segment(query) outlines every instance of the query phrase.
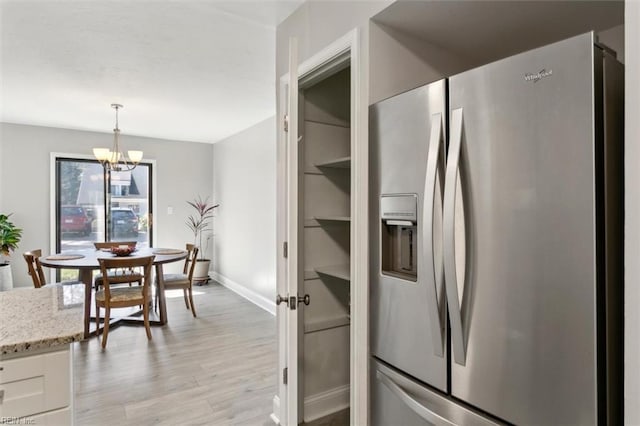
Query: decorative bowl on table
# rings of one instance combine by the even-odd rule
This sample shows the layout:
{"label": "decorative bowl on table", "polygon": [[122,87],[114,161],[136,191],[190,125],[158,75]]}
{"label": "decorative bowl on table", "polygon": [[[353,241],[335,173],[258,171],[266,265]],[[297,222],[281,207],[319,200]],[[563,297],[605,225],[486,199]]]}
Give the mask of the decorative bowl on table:
{"label": "decorative bowl on table", "polygon": [[132,252],[136,251],[134,246],[124,245],[119,245],[121,246],[117,246],[111,247],[111,253],[112,253],[116,256],[120,257],[129,256]]}

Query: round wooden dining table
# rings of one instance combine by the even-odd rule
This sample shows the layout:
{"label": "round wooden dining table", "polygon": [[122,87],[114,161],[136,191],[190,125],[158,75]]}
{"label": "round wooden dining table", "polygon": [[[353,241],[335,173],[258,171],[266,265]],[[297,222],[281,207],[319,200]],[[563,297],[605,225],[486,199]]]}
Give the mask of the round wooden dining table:
{"label": "round wooden dining table", "polygon": [[[46,267],[58,269],[77,269],[79,273],[79,280],[85,284],[84,329],[85,338],[97,333],[100,325],[96,323],[96,329],[91,331],[91,308],[93,281],[93,271],[100,269],[98,258],[111,258],[116,256],[108,251],[90,249],[88,250],[71,250],[48,256],[40,256],[40,263]],[[155,274],[157,281],[159,319],[150,319],[151,325],[164,325],[167,321],[166,303],[165,299],[163,265],[169,263],[184,260],[188,254],[186,250],[166,248],[138,248],[127,257],[137,257],[154,256]],[[122,320],[138,322],[143,319],[136,317],[125,317],[116,320]]]}

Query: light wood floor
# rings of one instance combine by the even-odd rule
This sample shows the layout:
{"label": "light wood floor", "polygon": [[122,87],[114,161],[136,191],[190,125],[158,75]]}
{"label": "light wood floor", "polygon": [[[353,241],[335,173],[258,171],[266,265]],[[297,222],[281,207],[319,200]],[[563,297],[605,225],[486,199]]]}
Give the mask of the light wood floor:
{"label": "light wood floor", "polygon": [[163,327],[152,327],[153,340],[148,342],[143,327],[122,325],[110,331],[106,350],[101,350],[98,337],[74,344],[75,392],[75,420],[77,425],[273,425],[269,417],[272,411],[272,399],[276,391],[276,370],[277,354],[275,317],[218,284],[212,284],[194,288],[197,293],[194,297],[198,317],[194,318],[186,308],[180,292],[178,297],[168,298],[168,312],[169,324]]}

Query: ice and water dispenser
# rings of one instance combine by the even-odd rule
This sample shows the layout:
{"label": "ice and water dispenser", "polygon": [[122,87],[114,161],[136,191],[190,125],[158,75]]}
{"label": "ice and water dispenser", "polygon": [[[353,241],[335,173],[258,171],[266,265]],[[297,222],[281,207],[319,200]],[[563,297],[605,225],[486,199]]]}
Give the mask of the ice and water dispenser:
{"label": "ice and water dispenser", "polygon": [[381,196],[380,204],[381,220],[381,262],[382,274],[412,281],[417,281],[418,246],[417,221],[417,194],[391,194]]}

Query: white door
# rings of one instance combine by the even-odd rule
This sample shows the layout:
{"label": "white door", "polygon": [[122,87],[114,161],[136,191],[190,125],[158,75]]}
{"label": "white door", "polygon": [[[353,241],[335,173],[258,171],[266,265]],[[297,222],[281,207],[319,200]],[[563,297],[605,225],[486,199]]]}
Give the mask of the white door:
{"label": "white door", "polygon": [[282,254],[285,258],[283,278],[278,282],[277,313],[279,326],[279,370],[281,374],[278,390],[280,403],[279,416],[280,424],[288,426],[297,425],[302,415],[299,404],[299,346],[303,343],[298,340],[299,332],[298,285],[299,280],[298,259],[298,103],[298,83],[297,42],[296,38],[291,38],[289,48],[289,70],[286,94],[286,116],[284,120],[284,134],[286,141],[283,151],[286,168],[284,199],[286,218],[284,226],[286,235]]}
{"label": "white door", "polygon": [[279,117],[278,148],[278,212],[277,217],[278,241],[287,247],[279,247],[277,267],[277,289],[280,302],[277,307],[278,341],[279,350],[278,363],[279,382],[277,398],[274,402],[274,414],[281,425],[293,426],[303,422],[303,398],[301,394],[302,374],[303,342],[300,336],[303,330],[302,307],[310,301],[299,295],[299,285],[303,280],[304,271],[299,269],[299,226],[299,205],[302,201],[299,197],[299,138],[298,125],[299,115],[298,82],[301,77],[308,84],[320,75],[343,61],[345,55],[349,55],[351,66],[351,135],[353,156],[351,246],[352,262],[351,307],[352,317],[350,359],[351,379],[351,424],[368,424],[368,371],[369,365],[368,310],[368,135],[367,96],[363,88],[366,77],[361,64],[358,30],[353,30],[298,66],[297,40],[291,37],[289,45],[289,73],[280,80],[280,111],[285,111],[286,117]]}

